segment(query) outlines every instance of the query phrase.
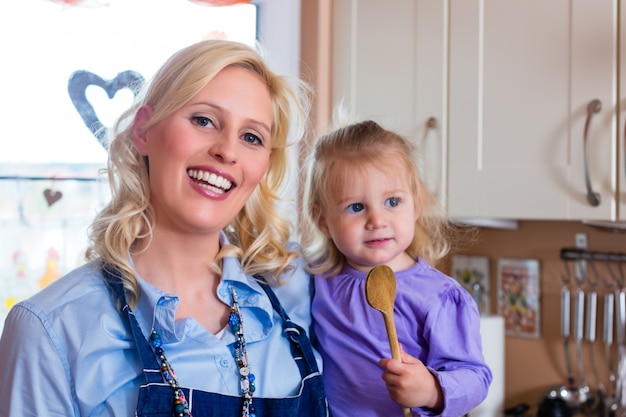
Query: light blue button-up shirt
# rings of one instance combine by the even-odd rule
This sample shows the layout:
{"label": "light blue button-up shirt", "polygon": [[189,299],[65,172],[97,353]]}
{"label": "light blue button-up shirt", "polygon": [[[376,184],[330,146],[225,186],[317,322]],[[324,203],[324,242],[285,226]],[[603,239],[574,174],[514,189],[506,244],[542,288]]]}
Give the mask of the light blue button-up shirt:
{"label": "light blue button-up shirt", "polygon": [[[98,263],[88,263],[56,281],[31,298],[16,305],[6,319],[0,345],[0,355],[3,364],[0,368],[0,415],[31,416],[134,416],[139,387],[143,382],[142,367],[130,333],[103,278]],[[153,327],[161,334],[166,355],[177,375],[181,386],[239,396],[239,371],[233,357],[231,344],[236,339],[228,328],[221,338],[209,332],[193,319],[174,320],[179,300],[175,294],[167,294],[139,277],[141,295],[134,311],[146,338]],[[283,335],[280,319],[275,313],[267,296],[257,282],[243,273],[236,259],[226,258],[223,265],[223,278],[217,289],[218,297],[230,305],[230,287],[235,286],[242,312],[250,366],[256,377],[256,397],[282,397],[295,394],[300,386],[300,377],[296,364],[291,360],[290,345]],[[310,326],[309,277],[300,266],[286,285],[274,290],[292,320],[308,330]]]}

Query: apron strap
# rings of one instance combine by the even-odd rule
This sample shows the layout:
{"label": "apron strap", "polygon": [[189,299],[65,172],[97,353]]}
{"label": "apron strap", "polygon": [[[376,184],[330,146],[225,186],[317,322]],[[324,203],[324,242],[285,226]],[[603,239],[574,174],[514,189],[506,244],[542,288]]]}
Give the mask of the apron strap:
{"label": "apron strap", "polygon": [[116,268],[110,265],[103,265],[102,271],[106,281],[111,287],[122,306],[122,312],[130,326],[137,348],[141,360],[143,365],[143,372],[146,379],[146,383],[162,383],[163,379],[160,370],[160,366],[151,347],[148,343],[134,314],[127,302],[125,292],[119,272]]}
{"label": "apron strap", "polygon": [[300,326],[291,320],[286,312],[283,308],[274,292],[261,276],[255,275],[256,279],[262,281],[261,286],[268,296],[275,311],[279,314],[282,319],[283,325],[283,330],[291,345],[291,353],[297,364],[303,379],[307,376],[313,373],[318,373],[317,362],[314,355],[311,343],[304,329]]}

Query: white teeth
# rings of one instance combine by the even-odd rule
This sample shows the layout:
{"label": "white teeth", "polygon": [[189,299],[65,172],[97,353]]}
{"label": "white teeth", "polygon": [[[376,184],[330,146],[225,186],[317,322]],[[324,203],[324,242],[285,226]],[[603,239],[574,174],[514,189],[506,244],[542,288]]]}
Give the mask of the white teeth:
{"label": "white teeth", "polygon": [[189,169],[188,174],[190,177],[204,182],[205,183],[199,183],[199,185],[210,190],[218,192],[223,192],[228,190],[232,187],[232,183],[224,177],[219,176],[214,173],[211,173],[204,171]]}

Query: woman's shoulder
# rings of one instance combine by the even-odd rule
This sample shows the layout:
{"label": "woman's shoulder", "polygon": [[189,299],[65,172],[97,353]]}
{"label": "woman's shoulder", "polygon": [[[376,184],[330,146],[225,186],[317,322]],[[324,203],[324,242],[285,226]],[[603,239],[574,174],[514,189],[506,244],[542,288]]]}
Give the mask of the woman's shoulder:
{"label": "woman's shoulder", "polygon": [[[101,312],[105,304],[111,304],[111,298],[108,287],[103,278],[99,262],[91,261],[78,267],[59,278],[29,298],[17,304],[19,306],[40,314],[50,315],[57,312],[70,310],[82,316]],[[102,303],[107,300],[110,303]]]}

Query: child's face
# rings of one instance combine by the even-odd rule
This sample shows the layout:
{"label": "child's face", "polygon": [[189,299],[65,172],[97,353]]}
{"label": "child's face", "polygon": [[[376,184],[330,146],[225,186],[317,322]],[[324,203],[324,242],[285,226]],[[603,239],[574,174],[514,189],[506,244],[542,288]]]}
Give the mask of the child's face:
{"label": "child's face", "polygon": [[379,264],[387,264],[395,271],[406,269],[416,262],[405,251],[414,238],[414,229],[419,211],[412,195],[407,175],[403,175],[399,169],[369,167],[354,171],[346,170],[342,173],[355,173],[354,178],[346,178],[344,185],[333,191],[331,204],[321,215],[319,226],[324,233],[334,241],[336,246],[346,257],[348,263],[353,267],[364,272]]}

